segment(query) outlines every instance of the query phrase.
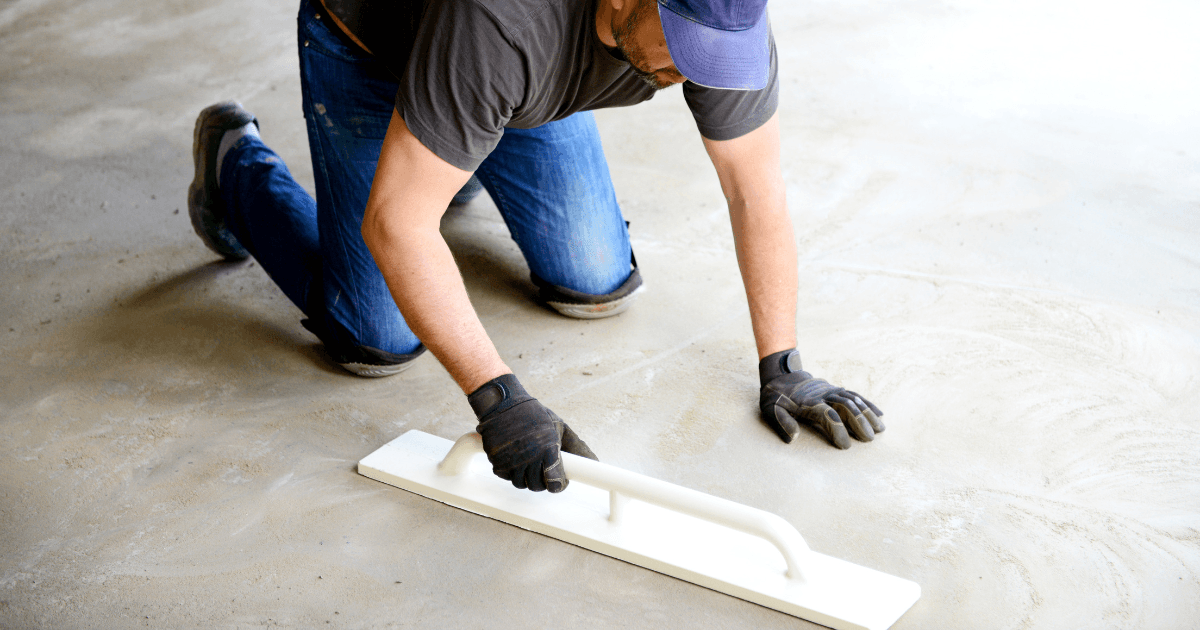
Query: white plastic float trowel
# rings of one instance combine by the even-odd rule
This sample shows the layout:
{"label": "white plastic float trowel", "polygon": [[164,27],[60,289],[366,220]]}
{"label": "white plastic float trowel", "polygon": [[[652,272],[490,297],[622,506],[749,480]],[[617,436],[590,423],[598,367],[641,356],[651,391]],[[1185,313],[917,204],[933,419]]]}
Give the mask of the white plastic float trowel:
{"label": "white plastic float trowel", "polygon": [[812,551],[795,528],[777,515],[563,452],[564,469],[571,482],[564,492],[553,494],[518,490],[493,475],[482,450],[481,437],[472,432],[454,442],[418,431],[409,431],[358,462],[358,473],[434,500],[554,538],[832,628],[883,630],[890,627],[921,596],[919,584]]}

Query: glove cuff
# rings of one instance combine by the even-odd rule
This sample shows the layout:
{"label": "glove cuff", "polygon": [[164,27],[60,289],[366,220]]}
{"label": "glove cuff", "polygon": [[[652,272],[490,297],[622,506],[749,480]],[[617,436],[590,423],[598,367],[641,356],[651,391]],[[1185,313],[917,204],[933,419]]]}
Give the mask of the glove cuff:
{"label": "glove cuff", "polygon": [[772,380],[784,374],[802,371],[801,359],[797,349],[793,348],[768,355],[761,360],[758,367],[760,378],[760,385],[764,386]]}
{"label": "glove cuff", "polygon": [[503,411],[521,402],[532,399],[520,383],[514,374],[510,373],[492,379],[468,395],[468,401],[481,423],[485,416]]}

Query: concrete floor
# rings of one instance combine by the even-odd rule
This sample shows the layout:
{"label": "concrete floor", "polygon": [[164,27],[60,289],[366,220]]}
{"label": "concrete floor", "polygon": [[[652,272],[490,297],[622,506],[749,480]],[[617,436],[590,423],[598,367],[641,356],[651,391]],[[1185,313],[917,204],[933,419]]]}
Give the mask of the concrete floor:
{"label": "concrete floor", "polygon": [[[517,374],[612,464],[780,513],[819,551],[918,581],[924,595],[895,628],[1196,628],[1200,617],[1200,121],[1200,13],[1193,3],[1046,1],[776,2],[771,12],[784,72],[781,112],[785,167],[801,258],[799,333],[807,368],[867,395],[886,410],[887,432],[874,442],[838,452],[809,432],[785,446],[758,420],[754,347],[720,191],[679,93],[597,116],[649,290],[627,315],[595,323],[566,320],[536,305],[523,262],[487,199],[448,214],[444,226],[482,320]],[[396,490],[355,474],[356,461],[409,428],[452,438],[473,428],[467,402],[432,356],[399,377],[371,382],[340,373],[298,323],[299,315],[254,263],[223,265],[192,235],[185,204],[192,122],[198,109],[219,98],[239,98],[260,117],[264,136],[311,187],[295,60],[293,3],[8,0],[0,4],[0,130],[0,423],[0,627],[338,627],[793,628],[807,625],[785,615]]]}

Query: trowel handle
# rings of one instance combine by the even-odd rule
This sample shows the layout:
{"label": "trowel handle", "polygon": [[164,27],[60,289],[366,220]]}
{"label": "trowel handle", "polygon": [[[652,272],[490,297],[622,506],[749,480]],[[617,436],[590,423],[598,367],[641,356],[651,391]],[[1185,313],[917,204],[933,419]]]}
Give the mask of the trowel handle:
{"label": "trowel handle", "polygon": [[[802,562],[810,551],[806,543],[794,527],[778,515],[659,480],[613,466],[564,452],[562,456],[565,471],[569,480],[610,491],[610,521],[619,522],[622,503],[628,499],[637,499],[766,539],[778,549],[786,561],[788,578],[803,582]],[[456,475],[464,470],[471,457],[483,452],[481,437],[476,433],[468,433],[458,439],[439,465],[439,470],[445,474]]]}

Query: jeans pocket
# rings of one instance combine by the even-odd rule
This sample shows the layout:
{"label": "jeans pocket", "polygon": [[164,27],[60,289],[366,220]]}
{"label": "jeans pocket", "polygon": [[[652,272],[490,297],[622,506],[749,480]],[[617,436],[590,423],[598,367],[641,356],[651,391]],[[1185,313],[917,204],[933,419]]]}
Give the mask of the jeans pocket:
{"label": "jeans pocket", "polygon": [[301,5],[298,20],[299,28],[298,33],[300,46],[309,48],[330,57],[349,62],[364,62],[374,60],[367,53],[348,41],[345,35],[333,31],[339,27],[334,24],[328,24],[329,18],[318,11],[315,4],[318,0],[305,0]]}

